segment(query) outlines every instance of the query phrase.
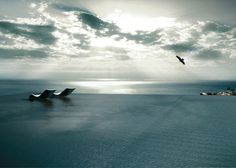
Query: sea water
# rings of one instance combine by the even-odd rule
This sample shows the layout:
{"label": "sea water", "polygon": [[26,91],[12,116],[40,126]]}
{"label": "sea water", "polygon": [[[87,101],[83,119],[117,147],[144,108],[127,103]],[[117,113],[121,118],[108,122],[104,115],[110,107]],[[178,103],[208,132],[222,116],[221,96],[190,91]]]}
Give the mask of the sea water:
{"label": "sea water", "polygon": [[210,81],[190,82],[180,83],[174,82],[152,81],[121,81],[113,80],[115,81],[107,80],[96,80],[74,81],[57,81],[35,80],[0,80],[0,95],[6,95],[20,93],[40,93],[46,89],[56,89],[58,92],[61,91],[67,87],[76,88],[75,93],[104,94],[144,94],[151,95],[149,94],[162,95],[199,95],[200,92],[217,92],[225,90],[230,87],[236,89],[236,81]]}
{"label": "sea water", "polygon": [[[71,82],[65,83],[38,81],[1,81],[0,110],[0,167],[79,167],[108,168],[113,167],[117,168],[170,167],[236,167],[236,112],[236,97],[212,96],[200,96],[198,92],[204,90],[218,90],[230,86],[234,86],[233,82],[217,84],[213,83],[194,85],[183,84],[166,86],[161,89],[160,84],[149,83],[150,88],[141,82],[127,82],[116,84],[100,83],[98,88],[98,83],[84,82]],[[31,102],[27,100],[28,94],[33,91],[38,91],[52,87],[61,90],[67,87],[77,87],[77,92],[64,99],[50,99],[43,101],[35,101]],[[124,88],[135,88],[139,94],[97,94],[101,91],[110,91],[105,87]],[[95,94],[76,94],[83,91],[86,93],[93,86]],[[148,94],[148,90],[153,94]]]}

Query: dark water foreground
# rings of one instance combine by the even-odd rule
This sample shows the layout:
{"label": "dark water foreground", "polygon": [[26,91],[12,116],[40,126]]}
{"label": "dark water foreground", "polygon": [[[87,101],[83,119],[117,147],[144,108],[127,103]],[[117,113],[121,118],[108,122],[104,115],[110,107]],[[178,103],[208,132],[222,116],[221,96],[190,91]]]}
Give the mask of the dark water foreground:
{"label": "dark water foreground", "polygon": [[181,167],[185,166],[190,167],[209,167],[236,167],[236,97],[213,97],[191,96],[167,96],[121,95],[97,95],[75,94],[67,99],[55,99],[39,102],[40,101],[30,102],[26,99],[28,94],[17,94],[19,95],[0,96],[0,166],[5,167],[15,166],[24,167],[89,167],[99,168],[106,167],[118,167],[123,168],[130,167],[134,168],[155,167]]}

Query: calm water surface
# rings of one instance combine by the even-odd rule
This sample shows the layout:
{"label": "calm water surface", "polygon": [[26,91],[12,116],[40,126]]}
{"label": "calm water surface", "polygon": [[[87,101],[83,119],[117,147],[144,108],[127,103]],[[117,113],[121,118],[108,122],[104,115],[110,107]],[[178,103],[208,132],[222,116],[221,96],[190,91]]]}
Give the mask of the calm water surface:
{"label": "calm water surface", "polygon": [[225,90],[229,87],[236,89],[236,81],[226,81],[218,82],[214,81],[208,82],[203,82],[181,83],[168,83],[156,81],[121,81],[111,80],[83,81],[54,81],[32,80],[0,80],[0,95],[8,95],[18,93],[26,93],[37,92],[39,93],[48,88],[55,89],[59,91],[63,90],[66,87],[74,87],[76,88],[75,92],[78,93],[101,94],[142,94],[177,95],[199,95],[199,93],[204,91],[215,92]]}
{"label": "calm water surface", "polygon": [[[180,85],[184,88],[189,88],[190,95],[167,94],[161,95],[129,95],[123,94],[119,95],[111,94],[74,94],[65,99],[51,99],[44,101],[39,101],[29,102],[27,99],[29,90],[42,90],[47,86],[54,87],[61,89],[66,85],[60,84],[30,81],[6,82],[1,81],[0,110],[0,166],[5,167],[13,166],[18,167],[87,167],[104,168],[115,167],[119,168],[168,167],[236,167],[236,115],[235,111],[236,107],[236,97],[198,96],[198,91],[204,89],[196,87],[192,92],[193,86],[189,86]],[[77,83],[77,92],[89,90],[93,83]],[[139,83],[122,83],[127,87],[134,86],[141,90],[143,84]],[[119,87],[114,84],[107,84],[101,83],[98,89],[109,87]],[[216,89],[227,86],[229,84],[223,84],[210,87]],[[156,84],[152,83],[154,90],[159,91]],[[200,86],[206,86],[206,90],[210,89],[209,84]],[[70,83],[72,87],[76,84]],[[7,87],[11,92],[6,91]]]}

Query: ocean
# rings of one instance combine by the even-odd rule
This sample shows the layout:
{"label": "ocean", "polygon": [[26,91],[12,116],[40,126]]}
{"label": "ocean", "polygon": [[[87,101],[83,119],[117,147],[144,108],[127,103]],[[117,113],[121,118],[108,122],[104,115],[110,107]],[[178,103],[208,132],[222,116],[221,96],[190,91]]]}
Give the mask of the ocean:
{"label": "ocean", "polygon": [[35,80],[0,80],[0,95],[7,95],[19,93],[40,93],[46,89],[56,89],[57,91],[61,91],[67,87],[76,88],[75,93],[90,94],[127,94],[156,95],[198,95],[202,92],[216,92],[225,90],[229,87],[236,88],[236,81],[208,81],[181,83],[174,82],[152,81],[129,81],[109,80],[105,79],[103,80],[95,80],[73,81],[57,81]]}
{"label": "ocean", "polygon": [[[116,84],[112,81],[97,83],[97,81],[71,82],[20,81],[1,81],[0,88],[0,167],[52,167],[107,168],[125,168],[184,167],[236,167],[236,102],[236,97],[212,96],[199,96],[200,91],[215,91],[235,86],[235,82],[225,82],[213,83],[209,82],[197,84],[168,84],[144,83],[137,81],[128,82],[124,81]],[[76,87],[76,92],[65,99],[52,98],[44,101],[28,101],[28,95],[32,92],[39,92],[47,88],[54,88],[61,90],[66,87]],[[111,88],[120,89],[120,93],[111,92]]]}

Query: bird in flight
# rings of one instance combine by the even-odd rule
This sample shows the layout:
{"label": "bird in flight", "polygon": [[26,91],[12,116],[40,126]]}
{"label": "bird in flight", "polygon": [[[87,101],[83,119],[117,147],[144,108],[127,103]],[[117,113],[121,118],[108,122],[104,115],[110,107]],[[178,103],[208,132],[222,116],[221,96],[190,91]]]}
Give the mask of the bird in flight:
{"label": "bird in flight", "polygon": [[185,65],[184,59],[178,56],[176,56],[179,61],[183,64]]}

